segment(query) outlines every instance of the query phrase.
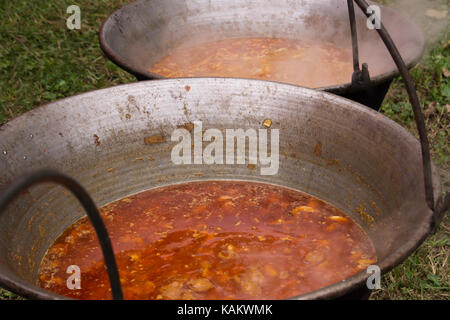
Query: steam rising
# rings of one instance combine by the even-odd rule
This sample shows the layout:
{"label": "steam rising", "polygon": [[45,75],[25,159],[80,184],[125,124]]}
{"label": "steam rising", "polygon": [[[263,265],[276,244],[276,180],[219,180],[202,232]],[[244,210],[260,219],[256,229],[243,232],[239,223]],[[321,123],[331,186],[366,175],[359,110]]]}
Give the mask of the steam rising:
{"label": "steam rising", "polygon": [[449,0],[379,0],[378,3],[383,4],[396,10],[404,15],[409,16],[422,30],[424,32],[427,44],[429,45],[441,39],[443,33],[449,33]]}

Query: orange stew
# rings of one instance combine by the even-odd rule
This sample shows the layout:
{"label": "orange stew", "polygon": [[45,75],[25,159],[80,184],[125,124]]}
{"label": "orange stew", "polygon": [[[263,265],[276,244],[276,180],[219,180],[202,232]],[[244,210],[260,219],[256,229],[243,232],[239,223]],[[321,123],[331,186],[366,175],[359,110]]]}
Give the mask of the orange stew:
{"label": "orange stew", "polygon": [[[239,181],[206,181],[180,184],[149,190],[112,203],[102,208],[101,212],[113,243],[124,292],[125,299],[279,299],[291,297],[312,291],[342,280],[363,270],[376,261],[375,253],[369,238],[356,223],[340,211],[326,203],[294,190],[273,185]],[[62,234],[50,248],[44,258],[39,273],[40,286],[62,295],[80,299],[111,299],[111,291],[96,235],[87,218],[82,218]],[[70,265],[78,265],[81,271],[81,290],[69,290],[65,282],[70,275],[65,272]]]}
{"label": "orange stew", "polygon": [[317,43],[286,39],[264,38],[237,38],[207,43],[189,48],[178,49],[149,68],[150,72],[170,78],[206,76],[252,78],[284,82],[314,88],[347,83],[351,82],[352,72],[352,58],[351,51],[347,48],[342,48],[330,43]]}

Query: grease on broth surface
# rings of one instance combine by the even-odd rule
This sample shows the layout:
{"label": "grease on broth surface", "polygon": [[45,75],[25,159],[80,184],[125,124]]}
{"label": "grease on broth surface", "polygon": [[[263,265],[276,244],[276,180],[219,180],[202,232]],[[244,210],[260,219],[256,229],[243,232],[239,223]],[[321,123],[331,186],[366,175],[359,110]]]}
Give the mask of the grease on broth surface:
{"label": "grease on broth surface", "polygon": [[[111,238],[118,263],[125,299],[282,299],[306,293],[332,284],[360,272],[376,261],[376,256],[371,242],[360,226],[339,210],[306,194],[291,189],[267,184],[239,181],[205,181],[186,183],[153,189],[119,200],[100,209]],[[111,292],[100,248],[93,229],[86,216],[66,230],[49,249],[42,262],[39,273],[39,285],[56,293],[78,299],[111,299]],[[66,268],[71,265],[78,265],[81,270],[81,290],[69,290],[66,285]]]}
{"label": "grease on broth surface", "polygon": [[352,72],[352,56],[349,48],[342,48],[330,43],[318,43],[295,40],[274,38],[236,38],[206,43],[188,48],[178,49],[149,68],[150,72],[169,78],[184,77],[194,77],[205,76],[249,78],[278,81],[313,88],[342,84],[351,82]]}

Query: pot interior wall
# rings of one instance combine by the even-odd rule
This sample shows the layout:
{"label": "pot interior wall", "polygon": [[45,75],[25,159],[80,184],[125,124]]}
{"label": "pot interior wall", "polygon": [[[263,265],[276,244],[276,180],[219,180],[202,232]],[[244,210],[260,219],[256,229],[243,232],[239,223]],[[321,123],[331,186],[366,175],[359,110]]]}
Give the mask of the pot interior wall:
{"label": "pot interior wall", "polygon": [[[351,49],[350,31],[347,4],[346,0],[312,0],[304,1],[282,0],[240,0],[212,1],[144,0],[131,3],[113,14],[105,23],[100,33],[103,47],[111,51],[113,59],[126,64],[132,69],[149,77],[148,68],[165,56],[171,53],[175,48],[192,46],[199,43],[231,38],[248,37],[266,37],[298,39],[309,41],[329,42]],[[367,62],[372,78],[397,72],[391,57],[375,30],[368,30],[366,16],[356,7],[360,57],[360,62]],[[381,19],[394,40],[407,64],[413,66],[421,56],[424,46],[424,40],[420,30],[406,18],[388,8],[381,6]]]}
{"label": "pot interior wall", "polygon": [[[66,99],[41,107],[11,121],[0,128],[0,184],[6,184],[26,172],[43,167],[57,169],[74,177],[90,192],[98,206],[150,188],[187,181],[207,179],[238,179],[267,182],[301,190],[326,201],[341,209],[361,224],[373,241],[380,261],[405,252],[405,243],[410,246],[419,241],[428,230],[430,213],[425,204],[419,143],[416,139],[399,126],[385,117],[367,108],[333,95],[292,86],[260,81],[233,79],[180,79],[137,83],[91,92]],[[52,185],[41,185],[33,188],[19,197],[0,217],[0,272],[10,272],[28,283],[36,283],[39,263],[47,249],[59,234],[84,214],[70,193]],[[178,141],[171,141],[172,132],[179,127],[200,120],[204,130],[214,128],[225,133],[225,129],[267,129],[262,125],[265,118],[273,121],[270,130],[279,129],[280,156],[278,173],[274,175],[261,175],[261,163],[255,166],[241,165],[175,165],[171,160],[171,151]],[[149,137],[158,137],[159,143],[149,143]]]}

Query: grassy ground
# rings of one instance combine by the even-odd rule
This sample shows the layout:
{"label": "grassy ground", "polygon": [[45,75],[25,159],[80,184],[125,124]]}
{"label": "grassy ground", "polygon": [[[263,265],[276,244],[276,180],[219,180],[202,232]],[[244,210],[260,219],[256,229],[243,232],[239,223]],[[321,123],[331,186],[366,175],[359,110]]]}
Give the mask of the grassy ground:
{"label": "grassy ground", "polygon": [[[450,70],[450,42],[448,20],[436,19],[428,10],[434,10],[439,13],[448,9],[448,0],[415,1],[407,1],[383,0],[384,4],[393,6],[397,9],[404,9],[423,29],[428,40],[428,50],[422,62],[412,72],[419,98],[424,107],[424,111],[433,160],[439,166],[442,180],[445,189],[450,190],[450,87],[448,70]],[[450,252],[450,216],[447,212],[438,232],[427,240],[420,248],[401,265],[383,277],[382,282],[382,290],[373,293],[371,299],[450,299],[450,274],[448,264],[448,260]],[[380,111],[402,125],[418,137],[412,110],[409,104],[407,94],[401,79],[397,79],[393,84]]]}
{"label": "grassy ground", "polygon": [[[372,299],[450,299],[450,274],[448,264],[448,260],[450,252],[450,217],[447,212],[438,232],[427,240],[420,248],[401,265],[382,278],[383,288],[372,295]],[[450,90],[449,79],[443,75],[450,67],[450,47],[449,42],[448,32],[442,35],[444,40],[433,44],[431,50],[423,60],[412,72],[420,100],[424,106],[424,111],[433,160],[439,166],[444,187],[448,190],[450,189],[450,102]],[[382,107],[381,112],[401,124],[417,136],[413,114],[403,84],[400,79],[394,82]]]}
{"label": "grassy ground", "polygon": [[[0,0],[0,125],[16,116],[44,103],[86,91],[134,81],[133,77],[122,71],[104,57],[98,45],[97,34],[100,24],[108,14],[128,1],[122,0],[79,0],[75,3],[81,7],[82,21],[81,30],[69,31],[66,26],[66,8],[74,2],[61,0],[39,1],[24,0],[20,1]],[[450,299],[450,274],[448,266],[450,239],[450,221],[448,213],[436,235],[430,238],[406,261],[382,278],[382,289],[372,294],[372,299]],[[450,51],[448,29],[440,37],[440,41],[432,43],[432,48],[420,64],[413,72],[420,98],[424,105],[434,161],[439,165],[445,185],[450,186],[450,146],[449,142],[450,128],[450,90],[449,79],[444,76],[450,68]],[[413,115],[400,80],[396,80],[393,85],[382,108],[383,113],[401,124],[415,134]],[[18,299],[19,297],[0,288],[0,299]]]}

